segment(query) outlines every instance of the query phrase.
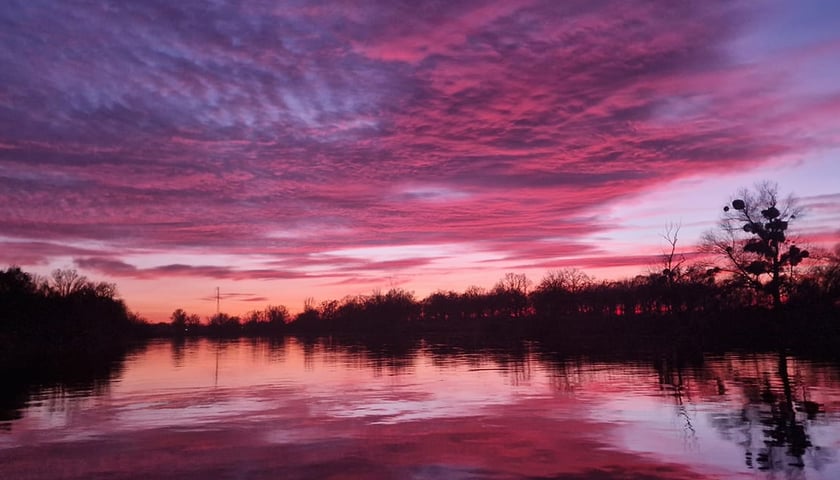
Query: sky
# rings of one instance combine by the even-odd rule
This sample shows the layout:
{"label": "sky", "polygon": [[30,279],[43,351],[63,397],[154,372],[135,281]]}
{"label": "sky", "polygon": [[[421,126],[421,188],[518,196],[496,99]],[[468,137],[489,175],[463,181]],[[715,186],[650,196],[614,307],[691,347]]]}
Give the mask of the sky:
{"label": "sky", "polygon": [[690,252],[736,190],[762,180],[778,181],[782,191],[796,194],[807,211],[797,228],[812,244],[832,247],[840,239],[840,5],[833,1],[425,1],[87,1],[6,0],[0,14],[0,261],[44,275],[56,268],[75,268],[92,279],[114,282],[130,308],[153,321],[164,320],[178,306],[205,316],[216,311],[215,290],[220,288],[223,310],[235,314],[277,303],[299,312],[308,297],[318,301],[400,287],[422,297],[438,289],[490,287],[507,272],[525,273],[536,283],[547,270],[574,266],[602,280],[649,271],[665,247],[662,235],[668,224],[680,224],[680,247]]}

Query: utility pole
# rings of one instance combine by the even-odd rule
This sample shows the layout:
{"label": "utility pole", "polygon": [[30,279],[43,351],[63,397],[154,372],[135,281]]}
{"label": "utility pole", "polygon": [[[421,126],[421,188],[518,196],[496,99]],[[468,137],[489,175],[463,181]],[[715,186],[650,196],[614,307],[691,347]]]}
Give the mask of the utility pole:
{"label": "utility pole", "polygon": [[220,289],[217,285],[216,290],[216,294],[217,312],[217,316],[220,312]]}

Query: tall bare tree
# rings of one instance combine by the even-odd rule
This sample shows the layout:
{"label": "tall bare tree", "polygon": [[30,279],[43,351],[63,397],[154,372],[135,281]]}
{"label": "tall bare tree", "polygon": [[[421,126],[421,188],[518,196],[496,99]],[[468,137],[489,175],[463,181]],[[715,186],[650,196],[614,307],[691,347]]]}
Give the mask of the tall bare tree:
{"label": "tall bare tree", "polygon": [[679,280],[683,273],[683,265],[686,260],[685,256],[677,251],[678,236],[681,228],[681,223],[669,223],[661,235],[662,238],[667,242],[668,246],[661,256],[662,274],[667,286],[670,287]]}

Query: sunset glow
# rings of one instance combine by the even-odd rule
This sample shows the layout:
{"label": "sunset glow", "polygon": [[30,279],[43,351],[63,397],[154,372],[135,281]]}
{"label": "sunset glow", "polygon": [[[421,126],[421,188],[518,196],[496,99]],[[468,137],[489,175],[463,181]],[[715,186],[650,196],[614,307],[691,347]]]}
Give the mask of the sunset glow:
{"label": "sunset glow", "polygon": [[115,282],[130,308],[152,321],[163,321],[177,307],[206,316],[216,311],[215,288],[222,292],[222,309],[235,314],[277,303],[298,312],[308,297],[318,301],[398,286],[424,296],[436,290],[491,286],[506,272],[526,273],[535,282],[549,269],[575,266],[599,278],[623,277],[646,271],[665,247],[661,235],[667,224],[680,223],[680,248],[689,253],[735,190],[768,178],[799,197],[806,213],[797,227],[812,245],[830,247],[840,242],[840,10],[829,1],[590,2],[586,1],[370,2],[57,2],[29,0],[7,2],[0,11],[0,261],[45,275],[55,268],[72,267],[92,278]]}

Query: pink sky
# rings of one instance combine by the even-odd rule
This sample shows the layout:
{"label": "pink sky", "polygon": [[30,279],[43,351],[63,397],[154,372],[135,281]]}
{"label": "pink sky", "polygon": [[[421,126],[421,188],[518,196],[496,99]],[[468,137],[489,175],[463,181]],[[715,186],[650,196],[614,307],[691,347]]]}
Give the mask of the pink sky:
{"label": "pink sky", "polygon": [[329,6],[306,2],[101,2],[78,7],[68,2],[17,1],[0,11],[0,261],[44,274],[57,267],[73,267],[92,278],[116,282],[129,307],[152,320],[163,320],[178,306],[204,315],[215,311],[214,288],[221,287],[224,311],[239,313],[273,303],[299,310],[307,296],[317,301],[399,285],[423,296],[439,288],[461,290],[470,285],[490,287],[507,271],[523,272],[536,282],[548,269],[575,265],[601,279],[646,271],[664,247],[660,235],[668,223],[681,222],[681,243],[688,250],[715,221],[721,207],[738,188],[768,178],[800,197],[808,213],[799,226],[817,243],[830,246],[840,241],[840,10],[829,1],[559,2],[548,1],[346,2]]}

